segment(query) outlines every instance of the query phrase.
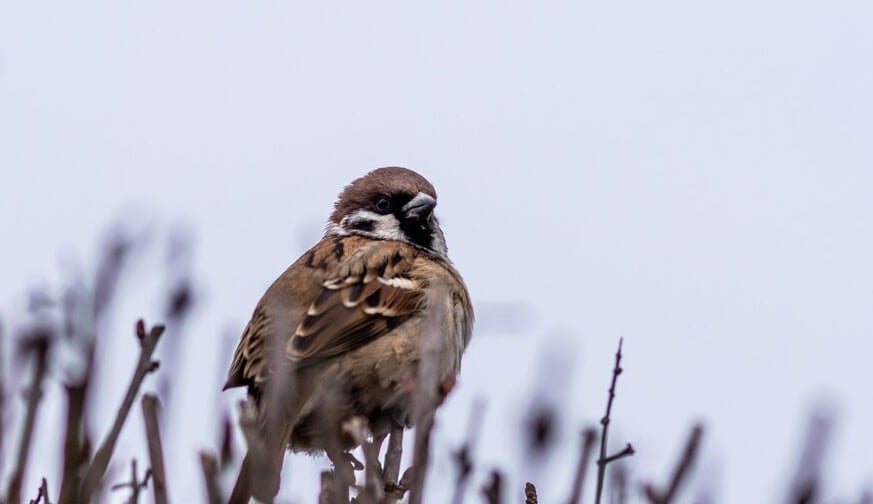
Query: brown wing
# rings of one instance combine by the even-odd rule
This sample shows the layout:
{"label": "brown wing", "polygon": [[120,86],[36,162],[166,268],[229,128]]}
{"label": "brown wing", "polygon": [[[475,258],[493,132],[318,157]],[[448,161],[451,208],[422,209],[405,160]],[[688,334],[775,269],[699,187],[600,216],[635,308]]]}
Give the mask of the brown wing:
{"label": "brown wing", "polygon": [[286,355],[300,365],[307,365],[351,351],[383,335],[412,316],[425,300],[423,290],[426,285],[424,281],[409,274],[418,252],[414,248],[398,242],[381,241],[369,243],[359,248],[327,274],[317,297],[310,306],[286,347]]}
{"label": "brown wing", "polygon": [[323,240],[295,263],[275,281],[260,301],[243,333],[228,373],[225,389],[238,386],[258,386],[269,379],[272,365],[267,361],[270,355],[280,355],[299,366],[315,362],[346,352],[374,339],[410,317],[422,300],[422,281],[413,279],[409,274],[412,263],[418,252],[414,248],[398,242],[375,241],[364,238],[349,236]]}
{"label": "brown wing", "polygon": [[259,305],[255,310],[251,319],[244,330],[240,341],[234,354],[224,389],[263,382],[266,377],[264,359],[268,352],[266,348],[266,339],[264,335],[268,331],[269,319],[263,307]]}

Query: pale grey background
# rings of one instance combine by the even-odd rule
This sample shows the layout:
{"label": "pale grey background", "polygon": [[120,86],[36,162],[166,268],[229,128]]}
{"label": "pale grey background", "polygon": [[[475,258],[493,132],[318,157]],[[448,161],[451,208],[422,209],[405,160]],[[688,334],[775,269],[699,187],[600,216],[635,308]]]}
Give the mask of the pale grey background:
{"label": "pale grey background", "polygon": [[[785,484],[809,410],[820,400],[835,407],[839,419],[829,467],[830,495],[850,497],[873,480],[873,403],[870,390],[873,319],[873,201],[873,29],[873,3],[863,1],[601,2],[360,2],[345,4],[262,2],[3,2],[0,9],[0,315],[14,325],[28,285],[60,282],[59,257],[73,255],[91,265],[100,232],[119,215],[164,231],[180,223],[196,235],[195,273],[202,296],[182,353],[193,378],[179,387],[175,406],[188,412],[173,439],[169,482],[180,503],[202,495],[194,450],[216,445],[211,408],[231,343],[267,284],[317,238],[335,196],[346,182],[379,165],[408,165],[435,183],[450,251],[483,313],[482,329],[469,349],[457,392],[441,412],[434,486],[451,477],[447,449],[460,442],[473,396],[488,394],[486,424],[478,451],[484,463],[509,468],[516,486],[531,475],[519,469],[517,414],[543,374],[538,368],[551,347],[573,367],[567,385],[550,382],[548,395],[567,401],[559,469],[537,474],[548,503],[565,496],[578,427],[600,417],[617,337],[625,336],[626,364],[615,412],[615,442],[634,441],[636,477],[664,479],[691,421],[702,418],[709,426],[702,463],[722,502],[773,502]],[[136,354],[128,333],[135,315],[157,316],[160,280],[139,275],[125,302],[101,374],[117,377],[100,398],[107,415],[94,420],[103,433]],[[294,458],[285,496],[309,502],[320,462]],[[62,406],[50,402],[43,416],[41,454],[53,453]],[[499,320],[501,302],[529,307],[515,332]],[[127,458],[142,448],[137,411],[122,440]],[[42,474],[59,484],[43,456],[28,474],[26,490],[35,489]]]}

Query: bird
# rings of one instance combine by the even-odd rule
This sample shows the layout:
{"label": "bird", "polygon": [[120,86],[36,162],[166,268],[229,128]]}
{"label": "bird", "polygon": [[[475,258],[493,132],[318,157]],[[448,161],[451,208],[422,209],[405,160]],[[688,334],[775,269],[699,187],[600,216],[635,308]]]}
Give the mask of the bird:
{"label": "bird", "polygon": [[[224,388],[245,387],[256,411],[258,429],[274,464],[267,469],[275,474],[267,493],[278,492],[278,474],[285,452],[330,453],[353,448],[360,440],[343,431],[344,422],[357,417],[365,421],[372,436],[384,435],[395,426],[412,427],[421,397],[435,394],[440,400],[448,393],[460,371],[462,356],[471,338],[475,314],[465,282],[449,259],[444,235],[434,211],[438,200],[435,188],[424,176],[404,167],[377,168],[347,185],[336,200],[322,238],[301,256],[274,281],[257,304],[234,353]],[[252,491],[251,482],[244,481],[245,459],[234,493]],[[431,383],[424,383],[423,369],[433,374]],[[255,495],[264,501],[271,495]]]}

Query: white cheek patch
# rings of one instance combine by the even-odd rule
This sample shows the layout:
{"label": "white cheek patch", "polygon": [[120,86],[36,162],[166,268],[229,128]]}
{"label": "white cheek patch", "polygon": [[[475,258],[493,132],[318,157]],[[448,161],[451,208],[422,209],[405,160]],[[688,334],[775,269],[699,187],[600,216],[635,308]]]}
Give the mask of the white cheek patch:
{"label": "white cheek patch", "polygon": [[355,232],[356,225],[365,222],[369,223],[372,229],[360,233],[381,239],[390,240],[403,241],[407,238],[400,228],[400,224],[395,216],[391,214],[384,215],[365,209],[359,209],[344,217],[340,223],[340,227],[344,229],[346,233]]}
{"label": "white cheek patch", "polygon": [[[365,209],[359,209],[342,218],[338,224],[331,222],[326,227],[326,236],[345,236],[354,235],[370,237],[375,239],[399,241],[415,244],[409,241],[409,237],[401,230],[399,220],[392,214],[385,215]],[[442,232],[436,219],[433,217],[430,251],[435,253],[447,260],[447,250]]]}

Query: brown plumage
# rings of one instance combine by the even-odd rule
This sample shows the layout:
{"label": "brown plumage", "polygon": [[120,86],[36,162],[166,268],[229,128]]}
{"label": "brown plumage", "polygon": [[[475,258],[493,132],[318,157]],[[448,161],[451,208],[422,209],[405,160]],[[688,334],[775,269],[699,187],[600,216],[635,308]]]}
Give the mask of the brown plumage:
{"label": "brown plumage", "polygon": [[471,336],[473,312],[464,282],[447,257],[442,231],[432,211],[437,202],[434,187],[416,172],[402,168],[382,168],[354,181],[340,194],[323,239],[296,261],[272,284],[259,302],[235,352],[225,387],[246,386],[256,401],[262,425],[274,422],[273,431],[265,433],[266,442],[296,451],[322,451],[338,438],[345,450],[355,444],[341,432],[340,423],[355,416],[365,416],[374,435],[387,432],[393,424],[408,426],[413,422],[422,340],[426,331],[438,327],[438,351],[434,354],[439,383],[453,380],[459,372],[461,355]]}

